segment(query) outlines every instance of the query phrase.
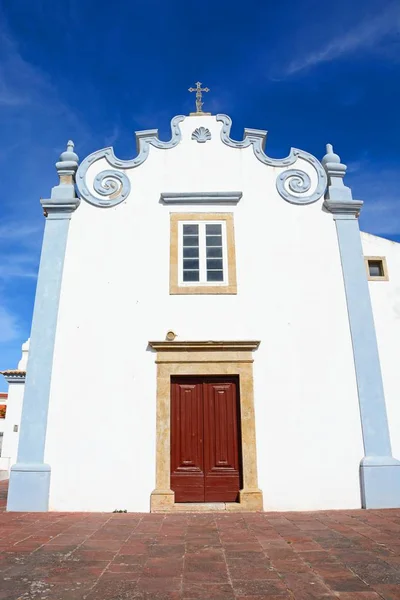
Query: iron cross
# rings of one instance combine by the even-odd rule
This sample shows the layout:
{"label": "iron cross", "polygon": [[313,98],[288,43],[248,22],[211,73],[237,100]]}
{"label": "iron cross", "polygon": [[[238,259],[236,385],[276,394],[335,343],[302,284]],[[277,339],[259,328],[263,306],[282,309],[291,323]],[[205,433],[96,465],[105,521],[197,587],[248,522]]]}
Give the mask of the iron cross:
{"label": "iron cross", "polygon": [[196,112],[198,113],[202,113],[202,107],[204,103],[202,101],[202,92],[208,92],[211,90],[207,87],[203,88],[201,86],[201,82],[196,82],[196,88],[191,87],[187,90],[190,92],[196,92]]}

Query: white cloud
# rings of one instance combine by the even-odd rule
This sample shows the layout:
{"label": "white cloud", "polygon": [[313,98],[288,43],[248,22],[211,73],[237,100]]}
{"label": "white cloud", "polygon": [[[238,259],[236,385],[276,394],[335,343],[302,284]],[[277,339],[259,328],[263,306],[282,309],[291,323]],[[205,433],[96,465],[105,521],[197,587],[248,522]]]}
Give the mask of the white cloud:
{"label": "white cloud", "polygon": [[0,32],[0,54],[1,58],[0,71],[0,106],[7,107],[18,107],[29,104],[35,104],[40,96],[53,92],[52,86],[44,74],[22,58],[18,50],[17,44],[7,32],[3,23]]}
{"label": "white cloud", "polygon": [[18,324],[18,320],[17,316],[12,313],[4,306],[0,305],[0,334],[2,343],[9,342],[18,339],[20,336],[20,330]]}
{"label": "white cloud", "polygon": [[39,255],[42,237],[43,226],[43,222],[19,222],[11,220],[0,225],[0,279],[5,283],[11,278],[17,277],[21,278],[36,278],[38,269]]}
{"label": "white cloud", "polygon": [[111,146],[113,146],[118,139],[120,135],[120,130],[119,125],[115,124],[110,134],[106,135],[105,138],[104,144],[106,147]]}
{"label": "white cloud", "polygon": [[86,127],[79,117],[59,92],[58,88],[47,73],[24,59],[20,51],[18,43],[9,30],[6,20],[0,9],[0,107],[3,111],[18,110],[18,114],[32,120],[38,115],[53,123],[57,120],[61,123],[67,124],[68,128],[79,132],[82,139],[92,139]]}
{"label": "white cloud", "polygon": [[38,262],[37,257],[27,253],[25,254],[13,254],[5,255],[7,254],[0,255],[0,280],[4,280],[5,283],[11,278],[19,277],[20,278],[29,278],[34,279],[37,277],[38,267]]}
{"label": "white cloud", "polygon": [[12,242],[21,242],[29,246],[31,242],[36,242],[44,227],[38,223],[22,223],[14,221],[10,221],[7,223],[3,223],[0,227],[0,245],[5,242],[7,243]]}
{"label": "white cloud", "polygon": [[353,197],[364,201],[364,205],[361,212],[360,221],[360,227],[364,231],[378,235],[400,235],[400,194],[398,190],[398,169],[387,167],[379,170],[371,168],[371,164],[365,160],[364,167],[360,166],[354,173],[348,173],[344,182],[352,188]]}
{"label": "white cloud", "polygon": [[[380,52],[380,44],[400,32],[400,5],[397,1],[390,4],[386,10],[382,10],[377,14],[372,15],[343,35],[334,38],[323,46],[312,50],[307,54],[303,55],[289,63],[283,70],[284,76],[289,76],[323,63],[330,62],[343,56],[363,50],[365,51]],[[389,54],[393,59],[398,60],[398,48],[393,47],[393,52]]]}

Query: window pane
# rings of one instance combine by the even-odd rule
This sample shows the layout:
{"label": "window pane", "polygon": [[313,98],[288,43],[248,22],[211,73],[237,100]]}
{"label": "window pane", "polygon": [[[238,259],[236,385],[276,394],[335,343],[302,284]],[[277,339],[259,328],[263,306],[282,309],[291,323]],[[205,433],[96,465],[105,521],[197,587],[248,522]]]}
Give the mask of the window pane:
{"label": "window pane", "polygon": [[222,246],[222,236],[207,236],[206,239],[206,243],[207,247],[212,246]]}
{"label": "window pane", "polygon": [[210,224],[206,225],[206,235],[221,235],[221,225],[219,224]]}
{"label": "window pane", "polygon": [[198,226],[197,224],[193,224],[185,225],[184,223],[183,228],[183,235],[198,235]]}
{"label": "window pane", "polygon": [[207,269],[210,270],[222,270],[223,268],[223,263],[222,259],[208,259],[207,262]]}
{"label": "window pane", "polygon": [[198,282],[199,280],[199,271],[197,270],[193,270],[195,271],[184,271],[183,274],[183,281],[186,282]]}
{"label": "window pane", "polygon": [[383,267],[382,261],[368,261],[369,268],[369,272],[370,276],[376,277],[380,277],[384,276]]}
{"label": "window pane", "polygon": [[183,248],[183,257],[186,258],[198,258],[199,256],[199,248],[197,247],[187,247]]}
{"label": "window pane", "polygon": [[197,259],[185,259],[183,262],[183,269],[186,270],[199,270],[199,260]]}
{"label": "window pane", "polygon": [[198,236],[184,236],[183,239],[183,246],[198,246]]}
{"label": "window pane", "polygon": [[206,254],[207,258],[222,258],[223,256],[223,252],[222,247],[211,247],[206,249]]}
{"label": "window pane", "polygon": [[220,271],[208,271],[207,274],[207,281],[209,282],[214,281],[216,282],[223,281],[223,272],[222,270]]}

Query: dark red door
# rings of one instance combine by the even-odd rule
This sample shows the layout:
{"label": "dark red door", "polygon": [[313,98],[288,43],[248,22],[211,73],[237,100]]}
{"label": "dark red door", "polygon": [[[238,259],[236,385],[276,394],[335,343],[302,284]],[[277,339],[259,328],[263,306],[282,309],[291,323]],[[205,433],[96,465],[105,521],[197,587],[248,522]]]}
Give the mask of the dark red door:
{"label": "dark red door", "polygon": [[175,502],[232,502],[237,500],[240,485],[239,414],[237,378],[183,378],[173,378],[171,385],[171,488],[175,493]]}

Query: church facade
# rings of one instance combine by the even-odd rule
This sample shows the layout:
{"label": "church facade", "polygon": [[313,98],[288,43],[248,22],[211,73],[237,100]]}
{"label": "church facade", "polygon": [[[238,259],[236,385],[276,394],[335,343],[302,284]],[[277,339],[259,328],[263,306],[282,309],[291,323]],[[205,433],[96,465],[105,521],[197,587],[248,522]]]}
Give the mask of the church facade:
{"label": "church facade", "polygon": [[132,160],[118,160],[110,147],[93,153],[79,164],[71,142],[56,165],[60,180],[48,200],[41,200],[46,220],[29,351],[17,462],[11,469],[8,511],[150,511],[208,510],[305,510],[400,506],[400,382],[397,361],[400,344],[400,245],[359,231],[358,218],[362,205],[344,184],[346,168],[329,144],[322,162],[305,151],[293,149],[285,159],[271,159],[264,151],[266,131],[246,129],[240,142],[230,138],[230,117],[199,112],[173,118],[171,140],[161,142],[156,129],[136,133],[138,153]]}

